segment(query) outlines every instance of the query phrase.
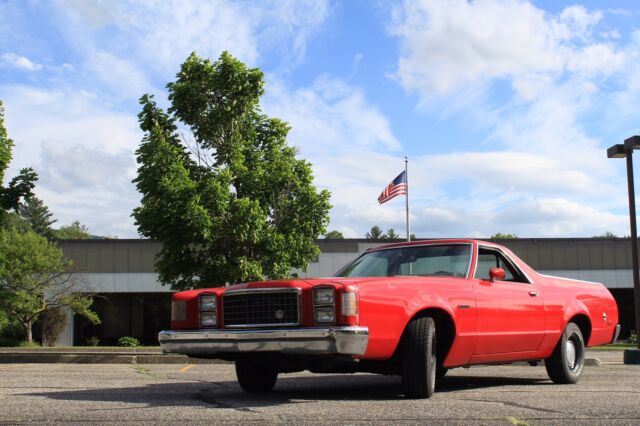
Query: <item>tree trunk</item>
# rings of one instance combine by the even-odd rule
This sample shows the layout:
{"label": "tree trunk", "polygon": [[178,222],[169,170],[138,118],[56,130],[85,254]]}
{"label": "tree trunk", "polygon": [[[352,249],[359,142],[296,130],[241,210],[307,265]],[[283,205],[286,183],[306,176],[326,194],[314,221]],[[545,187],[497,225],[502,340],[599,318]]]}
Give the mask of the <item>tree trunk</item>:
{"label": "tree trunk", "polygon": [[26,338],[26,341],[30,343],[33,341],[32,330],[32,322],[24,322],[23,325],[24,334]]}

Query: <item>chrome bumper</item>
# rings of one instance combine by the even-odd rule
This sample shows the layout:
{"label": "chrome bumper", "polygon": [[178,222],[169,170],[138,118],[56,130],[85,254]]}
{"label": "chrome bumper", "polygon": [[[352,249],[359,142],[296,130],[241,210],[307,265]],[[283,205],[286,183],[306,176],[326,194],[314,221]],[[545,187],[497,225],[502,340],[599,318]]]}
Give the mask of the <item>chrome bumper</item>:
{"label": "chrome bumper", "polygon": [[369,330],[365,327],[330,327],[326,328],[269,329],[235,330],[220,329],[187,331],[160,331],[158,338],[164,353],[177,353],[195,356],[213,355],[217,353],[230,353],[264,351],[271,351],[292,354],[336,354],[361,355],[365,353],[368,342]]}
{"label": "chrome bumper", "polygon": [[611,343],[615,343],[620,333],[621,329],[621,325],[619,324],[616,325],[616,326],[614,335],[612,340]]}

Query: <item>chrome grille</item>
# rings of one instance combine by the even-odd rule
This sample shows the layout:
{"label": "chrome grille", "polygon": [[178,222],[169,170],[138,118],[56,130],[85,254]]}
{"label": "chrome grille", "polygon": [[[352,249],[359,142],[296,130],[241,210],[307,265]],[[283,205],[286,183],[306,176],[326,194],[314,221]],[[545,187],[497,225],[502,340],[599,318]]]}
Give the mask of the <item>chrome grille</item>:
{"label": "chrome grille", "polygon": [[299,313],[299,289],[255,289],[247,290],[226,292],[223,296],[223,318],[225,327],[266,326],[294,326],[300,324]]}

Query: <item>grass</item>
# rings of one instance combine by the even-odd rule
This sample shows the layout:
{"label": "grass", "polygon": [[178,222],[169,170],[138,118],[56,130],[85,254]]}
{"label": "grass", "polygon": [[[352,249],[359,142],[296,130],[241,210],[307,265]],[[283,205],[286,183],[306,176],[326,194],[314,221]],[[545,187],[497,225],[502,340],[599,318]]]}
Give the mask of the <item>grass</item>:
{"label": "grass", "polygon": [[614,343],[616,344],[612,344],[597,346],[589,348],[591,350],[615,350],[630,349],[635,348],[638,346],[636,344],[626,343]]}

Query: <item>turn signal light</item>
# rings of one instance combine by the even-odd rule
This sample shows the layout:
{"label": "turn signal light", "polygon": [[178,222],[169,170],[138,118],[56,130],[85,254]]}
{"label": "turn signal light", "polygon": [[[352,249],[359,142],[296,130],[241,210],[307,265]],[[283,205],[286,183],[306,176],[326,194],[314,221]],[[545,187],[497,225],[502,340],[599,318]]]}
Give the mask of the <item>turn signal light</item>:
{"label": "turn signal light", "polygon": [[342,293],[341,307],[341,313],[343,318],[346,325],[357,325],[358,321],[358,302],[357,293],[354,291],[346,291]]}

